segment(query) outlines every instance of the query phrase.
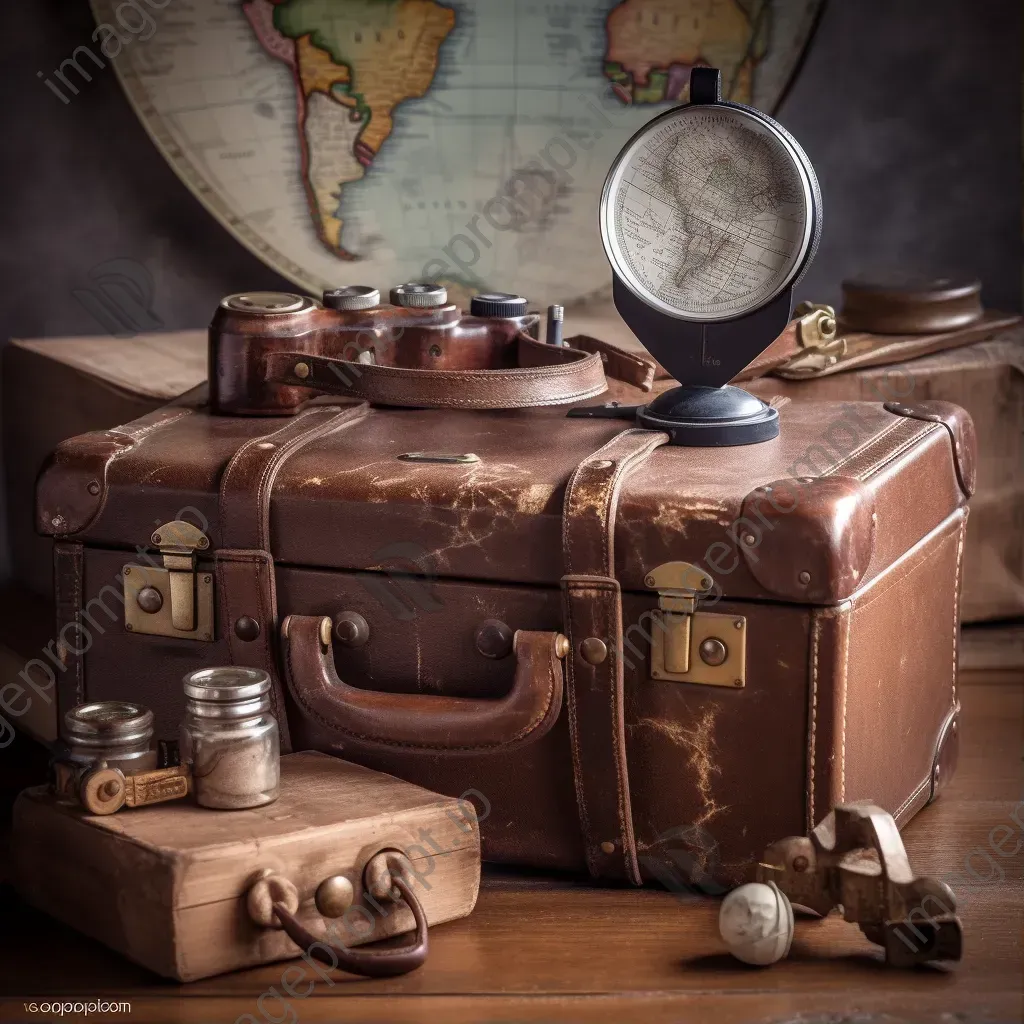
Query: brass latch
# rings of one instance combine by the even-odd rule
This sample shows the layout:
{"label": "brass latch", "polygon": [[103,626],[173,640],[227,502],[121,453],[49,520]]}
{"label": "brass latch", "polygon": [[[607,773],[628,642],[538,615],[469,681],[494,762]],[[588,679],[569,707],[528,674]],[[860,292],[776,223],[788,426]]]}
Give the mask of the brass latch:
{"label": "brass latch", "polygon": [[130,632],[204,641],[214,640],[214,605],[212,573],[198,570],[198,553],[209,549],[209,540],[203,532],[190,523],[180,520],[162,525],[152,536],[152,542],[160,551],[164,568],[132,564],[123,567],[125,603],[125,629]]}
{"label": "brass latch", "polygon": [[645,575],[645,586],[658,591],[658,609],[652,613],[651,646],[651,679],[657,681],[664,680],[740,688],[745,685],[746,617],[701,611],[698,601],[714,587],[713,579],[698,567],[687,562],[675,561],[658,566]]}

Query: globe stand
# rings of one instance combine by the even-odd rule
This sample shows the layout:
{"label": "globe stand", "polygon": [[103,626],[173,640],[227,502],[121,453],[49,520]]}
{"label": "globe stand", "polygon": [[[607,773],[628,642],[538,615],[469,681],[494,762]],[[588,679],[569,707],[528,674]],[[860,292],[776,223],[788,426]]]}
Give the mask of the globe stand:
{"label": "globe stand", "polygon": [[780,434],[778,411],[750,393],[732,386],[712,387],[701,385],[681,385],[658,396],[654,401],[637,409],[636,418],[639,427],[669,433],[671,444],[690,447],[720,447],[746,445],[771,440]]}

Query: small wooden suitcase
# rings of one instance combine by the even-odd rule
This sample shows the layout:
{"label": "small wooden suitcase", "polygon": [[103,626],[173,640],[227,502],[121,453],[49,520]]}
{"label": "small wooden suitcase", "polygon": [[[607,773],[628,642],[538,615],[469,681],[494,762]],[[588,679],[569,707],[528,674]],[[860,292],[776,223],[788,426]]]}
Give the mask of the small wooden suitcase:
{"label": "small wooden suitcase", "polygon": [[[98,817],[59,801],[45,787],[25,791],[15,804],[12,843],[15,884],[26,901],[165,977],[187,982],[240,968],[303,955],[346,967],[345,951],[326,946],[359,946],[418,928],[412,947],[422,961],[426,951],[426,927],[467,916],[475,905],[480,880],[480,848],[477,816],[471,801],[449,798],[323,754],[305,752],[282,757],[280,798],[270,805],[245,811],[211,811],[181,800]],[[382,958],[394,964],[396,951],[347,951],[354,971],[369,974],[405,973],[378,966]],[[298,946],[270,911],[270,900],[281,900],[308,934]],[[389,898],[388,870],[397,886],[405,875],[402,902]],[[398,968],[416,966],[407,958]]]}

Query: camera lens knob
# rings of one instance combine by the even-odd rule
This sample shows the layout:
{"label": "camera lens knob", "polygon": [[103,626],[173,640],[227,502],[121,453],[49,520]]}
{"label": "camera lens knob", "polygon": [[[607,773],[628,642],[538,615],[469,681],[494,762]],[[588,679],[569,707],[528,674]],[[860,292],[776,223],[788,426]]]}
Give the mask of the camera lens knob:
{"label": "camera lens knob", "polygon": [[509,293],[482,293],[473,297],[471,301],[470,312],[472,316],[490,318],[506,318],[523,316],[527,313],[528,305],[527,299],[521,296]]}
{"label": "camera lens knob", "polygon": [[436,308],[447,304],[447,293],[445,287],[429,283],[408,283],[392,288],[390,292],[390,300],[393,305],[416,309]]}
{"label": "camera lens knob", "polygon": [[330,290],[323,292],[323,306],[340,311],[352,311],[370,309],[380,305],[380,294],[378,289],[367,286],[353,285]]}

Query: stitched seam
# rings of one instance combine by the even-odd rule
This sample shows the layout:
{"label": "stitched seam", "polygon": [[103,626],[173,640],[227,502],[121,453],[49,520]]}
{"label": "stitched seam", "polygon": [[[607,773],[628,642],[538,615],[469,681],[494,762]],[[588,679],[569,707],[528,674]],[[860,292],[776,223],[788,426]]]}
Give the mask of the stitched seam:
{"label": "stitched seam", "polygon": [[509,740],[497,741],[485,744],[454,746],[389,740],[373,734],[365,734],[346,729],[333,723],[309,704],[300,694],[292,683],[295,674],[292,657],[292,645],[288,643],[287,648],[288,684],[293,696],[307,714],[330,731],[352,738],[360,739],[380,745],[399,748],[466,752],[498,749],[510,746],[525,738],[548,718],[554,698],[554,675],[549,658],[548,665],[548,692],[547,701],[540,714],[535,717]]}
{"label": "stitched seam", "polygon": [[893,817],[895,818],[902,814],[921,794],[923,790],[929,786],[931,781],[931,773],[925,778],[893,813]]}
{"label": "stitched seam", "polygon": [[840,747],[840,802],[845,802],[845,775],[847,724],[848,663],[850,625],[849,612],[842,623],[836,618],[836,627],[842,629],[842,733]]}
{"label": "stitched seam", "polygon": [[952,701],[955,706],[957,699],[958,653],[960,625],[961,581],[962,558],[964,547],[964,539],[969,511],[965,514],[963,522],[959,531],[956,564],[954,599],[953,630],[953,641],[952,648],[953,652],[952,675]]}
{"label": "stitched seam", "polygon": [[579,739],[578,710],[576,696],[576,675],[574,657],[576,646],[575,633],[573,629],[573,597],[571,586],[567,586],[564,595],[566,626],[570,643],[570,649],[567,659],[568,686],[567,701],[570,741],[572,755],[574,784],[581,827],[584,839],[584,853],[591,874],[597,874],[589,841],[592,832],[592,828],[587,807],[586,788],[583,782],[583,765]]}
{"label": "stitched seam", "polygon": [[814,828],[815,786],[816,737],[817,693],[818,666],[820,633],[820,617],[815,615],[812,636],[811,705],[809,751],[808,803],[807,812],[808,833]]}
{"label": "stitched seam", "polygon": [[890,574],[891,578],[879,587],[873,587],[869,590],[866,598],[852,600],[858,609],[868,608],[874,601],[883,596],[894,587],[902,583],[924,566],[948,543],[952,541],[955,535],[951,533],[941,539],[932,550],[923,549],[916,555],[917,560],[902,576],[894,572]]}
{"label": "stitched seam", "polygon": [[856,472],[855,479],[863,482],[900,458],[909,450],[916,446],[926,435],[933,432],[935,428],[935,424],[927,424],[925,428],[917,430],[914,434],[903,442],[895,449],[884,456],[878,458],[875,462]]}
{"label": "stitched seam", "polygon": [[873,446],[878,444],[895,430],[905,425],[905,421],[897,419],[878,433],[866,440],[860,445],[834,462],[831,467],[821,474],[821,476],[829,476],[856,459]]}

